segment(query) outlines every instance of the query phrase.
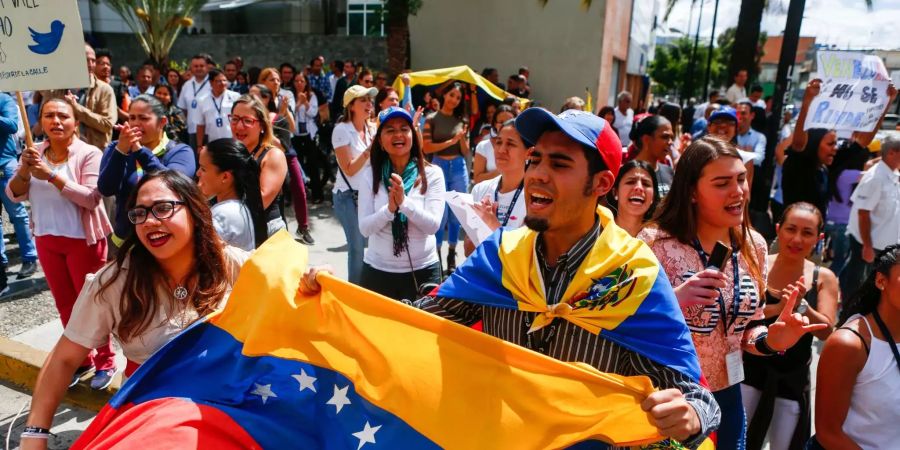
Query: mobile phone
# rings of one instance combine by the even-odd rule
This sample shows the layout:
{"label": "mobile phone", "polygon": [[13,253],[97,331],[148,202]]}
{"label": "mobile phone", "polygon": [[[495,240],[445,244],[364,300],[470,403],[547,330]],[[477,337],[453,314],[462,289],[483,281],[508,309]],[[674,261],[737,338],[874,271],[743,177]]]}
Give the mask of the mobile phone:
{"label": "mobile phone", "polygon": [[711,254],[708,261],[707,268],[714,268],[720,271],[724,268],[726,262],[732,251],[731,248],[720,241],[717,241]]}

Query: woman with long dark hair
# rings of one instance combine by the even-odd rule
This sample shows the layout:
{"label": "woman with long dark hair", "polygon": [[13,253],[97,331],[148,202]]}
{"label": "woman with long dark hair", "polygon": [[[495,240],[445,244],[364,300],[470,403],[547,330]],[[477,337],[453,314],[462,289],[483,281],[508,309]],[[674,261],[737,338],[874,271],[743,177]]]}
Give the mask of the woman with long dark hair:
{"label": "woman with long dark hair", "polygon": [[126,203],[143,175],[148,172],[169,169],[176,170],[190,178],[196,173],[195,153],[187,144],[170,140],[166,132],[168,111],[157,98],[149,95],[142,95],[133,99],[129,107],[129,121],[119,128],[119,139],[109,144],[103,155],[97,185],[100,192],[105,196],[116,196],[113,243],[120,248],[123,241],[133,229],[128,219]]}
{"label": "woman with long dark hair", "polygon": [[[722,419],[718,434],[718,447],[743,450],[745,442],[745,418],[740,386],[743,376],[741,365],[744,352],[767,356],[789,349],[806,333],[828,327],[824,324],[808,325],[808,319],[792,312],[798,292],[796,285],[783,290],[784,309],[769,327],[762,323],[764,302],[761,297],[766,285],[766,241],[751,229],[747,207],[749,196],[746,168],[735,146],[716,137],[706,137],[691,144],[682,156],[669,195],[664,198],[652,227],[645,229],[637,236],[650,245],[670,280],[693,338],[703,372],[722,411]],[[717,241],[730,248],[724,261],[710,262]],[[721,267],[710,267],[711,262]]]}
{"label": "woman with long dark hair", "polygon": [[260,168],[247,149],[240,141],[232,138],[223,138],[211,142],[201,150],[199,156],[198,185],[203,194],[215,202],[211,209],[216,230],[219,236],[228,244],[249,251],[255,249],[267,239],[267,223],[259,184]]}
{"label": "woman with long dark hair", "polygon": [[420,285],[427,283],[440,283],[441,275],[434,234],[440,224],[445,204],[443,176],[441,170],[426,161],[414,132],[413,119],[405,109],[390,106],[379,115],[380,124],[374,138],[371,151],[371,170],[365,170],[359,198],[359,224],[362,235],[370,239],[365,255],[360,285],[394,299],[416,299]]}
{"label": "woman with long dark hair", "polygon": [[648,163],[654,171],[659,189],[659,199],[664,198],[668,193],[671,186],[674,174],[674,169],[665,163],[665,158],[669,156],[675,136],[672,125],[665,117],[658,115],[650,115],[642,118],[635,122],[630,134],[630,138],[635,147],[635,153],[630,156],[634,159]]}
{"label": "woman with long dark hair", "polygon": [[895,448],[900,439],[900,404],[897,400],[900,396],[900,312],[900,245],[891,245],[877,255],[873,265],[873,271],[853,297],[844,302],[839,326],[826,342],[819,361],[816,384],[816,435],[808,448],[885,450]]}
{"label": "woman with long dark hair", "polygon": [[175,90],[168,84],[157,84],[154,89],[154,95],[163,105],[166,109],[166,115],[167,119],[166,128],[168,139],[186,143],[188,138],[186,119],[184,112],[176,106]]}
{"label": "woman with long dark hair", "polygon": [[209,239],[215,232],[212,217],[205,198],[191,179],[176,171],[165,170],[145,175],[123,206],[132,228],[115,261],[105,266],[95,275],[89,275],[75,305],[70,322],[45,362],[37,379],[27,425],[34,428],[23,437],[23,445],[46,442],[55,412],[74,373],[91,349],[106,342],[110,333],[117,339],[128,362],[125,374],[129,375],[155,352],[193,322],[217,310],[229,293],[248,254],[242,250],[225,246],[220,239]]}
{"label": "woman with long dark hair", "polygon": [[233,136],[243,143],[260,167],[260,189],[266,216],[267,228],[269,236],[286,227],[280,208],[281,202],[281,192],[287,173],[287,163],[285,154],[273,132],[273,126],[267,109],[258,97],[251,95],[244,95],[234,103],[230,119]]}
{"label": "woman with long dark hair", "polygon": [[[467,109],[464,85],[458,82],[447,84],[439,96],[441,108],[427,118],[423,133],[424,153],[434,155],[432,162],[443,170],[447,191],[468,192],[469,174],[465,159],[470,154],[467,125]],[[436,235],[439,254],[444,235],[444,229],[448,228],[448,249],[445,270],[449,272],[456,268],[456,245],[458,241],[460,226],[458,219],[446,207],[442,223]]]}
{"label": "woman with long dark hair", "polygon": [[659,188],[655,172],[649,163],[636,159],[624,163],[620,169],[613,188],[607,196],[607,201],[615,215],[615,223],[633,236],[637,235],[643,227],[645,223],[651,219],[659,202]]}
{"label": "woman with long dark hair", "polygon": [[788,206],[776,227],[780,250],[767,258],[768,273],[766,290],[765,323],[772,324],[785,307],[781,299],[784,289],[802,279],[801,292],[805,292],[797,304],[796,312],[809,319],[809,323],[825,323],[827,328],[804,336],[783,354],[765,357],[744,353],[745,379],[741,387],[743,403],[748,417],[748,449],[760,449],[767,437],[772,449],[801,449],[810,436],[810,370],[813,336],[823,340],[831,334],[838,306],[838,281],[833,272],[806,259],[823,237],[823,219],[818,209],[810,203],[800,202]]}

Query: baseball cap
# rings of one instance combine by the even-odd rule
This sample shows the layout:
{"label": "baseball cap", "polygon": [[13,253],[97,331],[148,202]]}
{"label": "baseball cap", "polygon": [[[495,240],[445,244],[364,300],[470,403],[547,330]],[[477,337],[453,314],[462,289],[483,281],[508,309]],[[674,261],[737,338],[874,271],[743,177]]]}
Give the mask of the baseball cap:
{"label": "baseball cap", "polygon": [[556,115],[543,108],[532,107],[527,109],[518,116],[515,122],[516,129],[529,146],[535,145],[541,135],[548,131],[560,130],[570,138],[587,147],[597,149],[604,163],[612,173],[617,174],[621,165],[622,155],[622,147],[621,142],[615,131],[607,121],[589,112],[577,110],[568,110]]}
{"label": "baseball cap", "polygon": [[732,107],[728,106],[724,106],[712,113],[709,118],[709,122],[712,122],[718,119],[722,119],[723,118],[732,120],[736,122],[738,121],[736,110]]}
{"label": "baseball cap", "polygon": [[374,97],[378,94],[378,90],[374,87],[370,88],[367,88],[360,85],[354,85],[346,90],[343,96],[343,103],[342,103],[345,108],[354,100],[365,96]]}
{"label": "baseball cap", "polygon": [[388,121],[395,118],[401,118],[411,125],[413,120],[408,111],[402,108],[394,106],[391,106],[381,111],[378,116],[379,124],[383,124]]}

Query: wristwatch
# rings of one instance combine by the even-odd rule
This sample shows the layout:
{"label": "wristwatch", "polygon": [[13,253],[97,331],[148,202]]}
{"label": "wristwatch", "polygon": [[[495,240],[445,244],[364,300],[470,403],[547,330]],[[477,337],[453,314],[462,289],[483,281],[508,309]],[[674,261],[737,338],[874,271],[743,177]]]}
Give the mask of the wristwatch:
{"label": "wristwatch", "polygon": [[800,303],[799,304],[796,308],[796,312],[800,314],[806,314],[809,308],[809,304],[808,303],[805,299],[801,299]]}

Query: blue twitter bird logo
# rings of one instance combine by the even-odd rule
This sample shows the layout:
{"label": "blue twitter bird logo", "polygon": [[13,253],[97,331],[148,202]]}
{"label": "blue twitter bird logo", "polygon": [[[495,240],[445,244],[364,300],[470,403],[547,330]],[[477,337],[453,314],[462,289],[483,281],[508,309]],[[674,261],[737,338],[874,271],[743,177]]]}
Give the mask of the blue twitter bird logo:
{"label": "blue twitter bird logo", "polygon": [[39,33],[30,27],[28,28],[31,34],[34,44],[29,45],[29,50],[36,54],[47,55],[53,53],[58,47],[62,38],[65,25],[59,20],[54,20],[50,25],[50,32],[46,33]]}

